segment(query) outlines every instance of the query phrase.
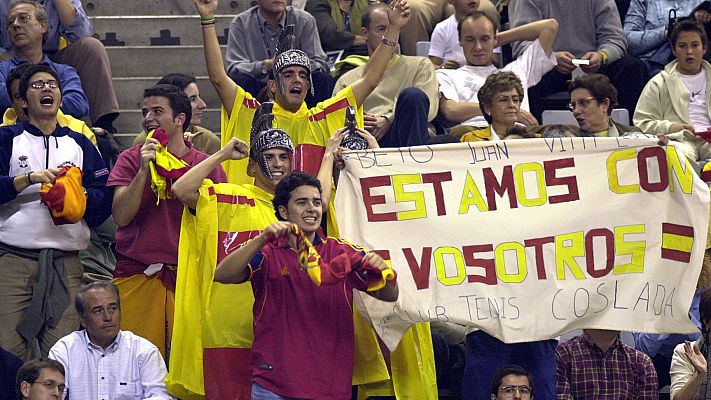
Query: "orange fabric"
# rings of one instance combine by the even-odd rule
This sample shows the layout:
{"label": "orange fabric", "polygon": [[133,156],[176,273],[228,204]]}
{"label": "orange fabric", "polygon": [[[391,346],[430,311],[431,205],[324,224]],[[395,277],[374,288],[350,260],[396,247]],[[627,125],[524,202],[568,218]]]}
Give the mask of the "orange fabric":
{"label": "orange fabric", "polygon": [[160,278],[156,275],[149,277],[143,274],[127,277],[115,278],[112,282],[118,286],[120,292],[122,317],[121,322],[121,329],[130,331],[148,340],[158,347],[164,359],[166,358],[166,344],[170,344],[169,340],[172,336],[174,311],[175,307],[175,292],[165,288]]}
{"label": "orange fabric", "polygon": [[41,202],[47,205],[55,225],[69,224],[73,224],[81,221],[86,210],[86,196],[82,184],[82,172],[78,167],[72,166],[65,166],[60,168],[60,172],[53,183],[42,183],[40,190]]}

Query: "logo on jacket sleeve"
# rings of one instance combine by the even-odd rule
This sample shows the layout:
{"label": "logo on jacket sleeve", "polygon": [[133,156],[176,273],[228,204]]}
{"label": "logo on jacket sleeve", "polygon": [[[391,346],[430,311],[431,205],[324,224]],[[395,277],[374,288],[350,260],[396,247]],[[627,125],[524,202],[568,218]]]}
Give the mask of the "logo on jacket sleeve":
{"label": "logo on jacket sleeve", "polygon": [[29,166],[28,161],[28,157],[24,155],[22,155],[18,157],[18,162],[19,168],[26,168]]}

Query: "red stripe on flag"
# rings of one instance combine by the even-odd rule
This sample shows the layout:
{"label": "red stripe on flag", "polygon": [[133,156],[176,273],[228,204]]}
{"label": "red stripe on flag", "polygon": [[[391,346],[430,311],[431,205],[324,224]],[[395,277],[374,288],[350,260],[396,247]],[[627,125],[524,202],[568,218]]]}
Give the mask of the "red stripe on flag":
{"label": "red stripe on flag", "polygon": [[238,196],[223,194],[217,194],[216,196],[219,203],[237,204],[248,205],[254,207],[255,205],[254,199],[243,196]]}
{"label": "red stripe on flag", "polygon": [[661,251],[661,257],[667,259],[675,261],[687,263],[690,262],[691,254],[690,252],[683,252],[681,251],[662,248]]}
{"label": "red stripe on flag", "polygon": [[295,166],[295,170],[302,171],[315,176],[318,174],[325,149],[323,146],[312,144],[302,144],[297,146],[295,159],[296,159]]}
{"label": "red stripe on flag", "polygon": [[325,119],[327,116],[329,114],[349,106],[348,100],[344,98],[337,102],[328,106],[322,111],[313,115],[313,116],[309,117],[309,121],[317,121]]}
{"label": "red stripe on flag", "polygon": [[662,233],[674,234],[677,235],[691,237],[693,238],[694,234],[694,231],[692,227],[687,226],[668,223],[662,223]]}
{"label": "red stripe on flag", "polygon": [[259,104],[257,100],[255,99],[250,99],[246,97],[245,97],[243,101],[243,106],[244,106],[248,108],[254,109],[258,108]]}

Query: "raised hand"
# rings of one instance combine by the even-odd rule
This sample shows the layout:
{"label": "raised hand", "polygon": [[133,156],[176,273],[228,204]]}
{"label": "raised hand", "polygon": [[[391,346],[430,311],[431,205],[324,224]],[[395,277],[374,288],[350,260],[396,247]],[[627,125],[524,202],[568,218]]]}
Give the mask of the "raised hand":
{"label": "raised hand", "polygon": [[243,159],[248,157],[249,153],[249,148],[245,142],[237,138],[232,137],[228,142],[220,151],[222,152],[225,159],[238,160]]}
{"label": "raised hand", "polygon": [[198,12],[202,18],[214,17],[218,6],[218,0],[194,0],[194,3]]}
{"label": "raised hand", "polygon": [[696,344],[686,341],[684,344],[684,349],[685,353],[689,360],[695,368],[698,373],[702,375],[706,375],[707,371],[707,364],[706,360]]}
{"label": "raised hand", "polygon": [[394,26],[400,29],[406,25],[410,18],[411,13],[410,8],[406,0],[394,0],[389,3],[390,8],[388,12],[389,23]]}

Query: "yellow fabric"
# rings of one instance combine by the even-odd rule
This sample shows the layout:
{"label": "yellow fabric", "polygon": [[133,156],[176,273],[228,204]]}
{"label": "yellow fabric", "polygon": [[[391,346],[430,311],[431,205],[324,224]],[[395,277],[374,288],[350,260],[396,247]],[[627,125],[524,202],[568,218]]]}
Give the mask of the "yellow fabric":
{"label": "yellow fabric", "polygon": [[143,274],[139,274],[129,277],[114,278],[113,282],[120,290],[122,316],[121,321],[121,329],[130,331],[152,342],[160,351],[162,356],[166,358],[166,335],[170,339],[173,329],[173,318],[175,307],[175,293],[164,286],[160,278],[156,275],[149,277]]}
{"label": "yellow fabric", "polygon": [[460,139],[461,142],[487,141],[491,140],[491,128],[489,125],[488,127],[467,132],[462,135]]}
{"label": "yellow fabric", "polygon": [[[319,103],[315,107],[308,109],[305,104],[295,113],[285,110],[275,102],[273,109],[274,117],[274,126],[284,130],[288,133],[296,150],[297,167],[300,159],[310,160],[312,168],[302,169],[316,177],[325,146],[335,130],[344,126],[345,118],[346,103],[353,106],[356,110],[356,118],[357,126],[363,127],[363,109],[357,105],[350,84],[331,98]],[[250,135],[252,119],[259,104],[250,94],[244,91],[241,87],[237,86],[235,99],[230,116],[222,107],[221,122],[221,139],[223,147],[233,137],[238,137],[250,146]],[[248,158],[240,160],[228,160],[222,163],[228,182],[236,184],[253,183],[253,178],[247,175]],[[329,236],[338,236],[338,229],[332,222],[334,218],[328,218],[327,228]],[[336,196],[332,196],[329,206],[329,215],[336,215],[332,204]]]}
{"label": "yellow fabric", "polygon": [[[397,349],[391,353],[391,364],[392,380],[378,381],[358,385],[358,400],[364,400],[372,396],[394,396],[399,400],[408,399],[429,400],[438,398],[433,350],[429,323],[419,323],[412,326],[403,337]],[[363,374],[361,352],[357,350],[355,360],[355,370]],[[381,375],[383,367],[375,363],[375,367]],[[378,375],[371,374],[373,378]],[[382,353],[378,354],[382,357]]]}
{"label": "yellow fabric", "polygon": [[[155,161],[151,161],[149,164],[149,168],[151,173],[151,188],[156,195],[157,199],[156,204],[159,204],[161,199],[168,199],[173,197],[168,189],[168,182],[165,177],[161,176],[158,172],[156,166],[160,167],[167,171],[171,171],[184,168],[188,168],[189,164],[169,152],[166,146],[158,144],[158,150],[155,155]],[[151,139],[155,131],[155,130],[148,133],[146,140]]]}
{"label": "yellow fabric", "polygon": [[[187,211],[183,213],[178,262],[176,310],[169,373],[165,381],[171,393],[183,399],[200,398],[204,395],[203,368],[203,348],[251,348],[253,333],[252,319],[253,293],[249,282],[237,285],[227,285],[213,282],[215,267],[217,263],[218,247],[228,244],[237,245],[236,241],[244,242],[248,236],[237,235],[257,232],[276,220],[271,202],[272,195],[253,185],[215,184],[206,179],[199,191],[199,198],[194,215]],[[231,196],[236,200],[232,203],[217,201],[217,195]],[[218,232],[234,233],[218,243]]]}
{"label": "yellow fabric", "polygon": [[65,172],[57,177],[53,183],[51,182],[42,183],[39,191],[44,202],[44,195],[49,193],[55,185],[61,185],[65,188],[61,206],[55,207],[48,204],[49,210],[56,225],[63,224],[73,224],[82,220],[86,210],[87,200],[83,186],[81,170],[75,166],[63,167]]}
{"label": "yellow fabric", "polygon": [[[343,100],[356,108],[356,119],[358,126],[363,126],[363,117],[362,110],[357,105],[351,87],[348,86],[331,98],[319,103],[315,107],[308,109],[305,104],[295,113],[285,110],[275,103],[273,110],[274,116],[274,126],[284,130],[288,133],[298,153],[304,145],[313,145],[321,148],[321,155],[328,140],[335,130],[344,126],[345,120],[345,107],[338,107]],[[238,86],[231,115],[227,115],[226,110],[222,108],[222,147],[233,137],[237,137],[250,145],[250,133],[252,120],[258,104],[251,95]],[[229,182],[239,184],[253,182],[253,178],[247,175],[247,165],[248,159],[224,161],[223,165]],[[318,169],[314,171],[305,171],[317,175]],[[320,156],[317,164],[320,164]]]}
{"label": "yellow fabric", "polygon": [[[73,131],[81,133],[85,136],[96,146],[97,144],[94,132],[88,127],[84,121],[65,114],[60,110],[58,110],[57,119],[58,124],[63,127],[67,127]],[[2,126],[14,125],[17,120],[16,114],[14,108],[7,108],[3,116]]]}

